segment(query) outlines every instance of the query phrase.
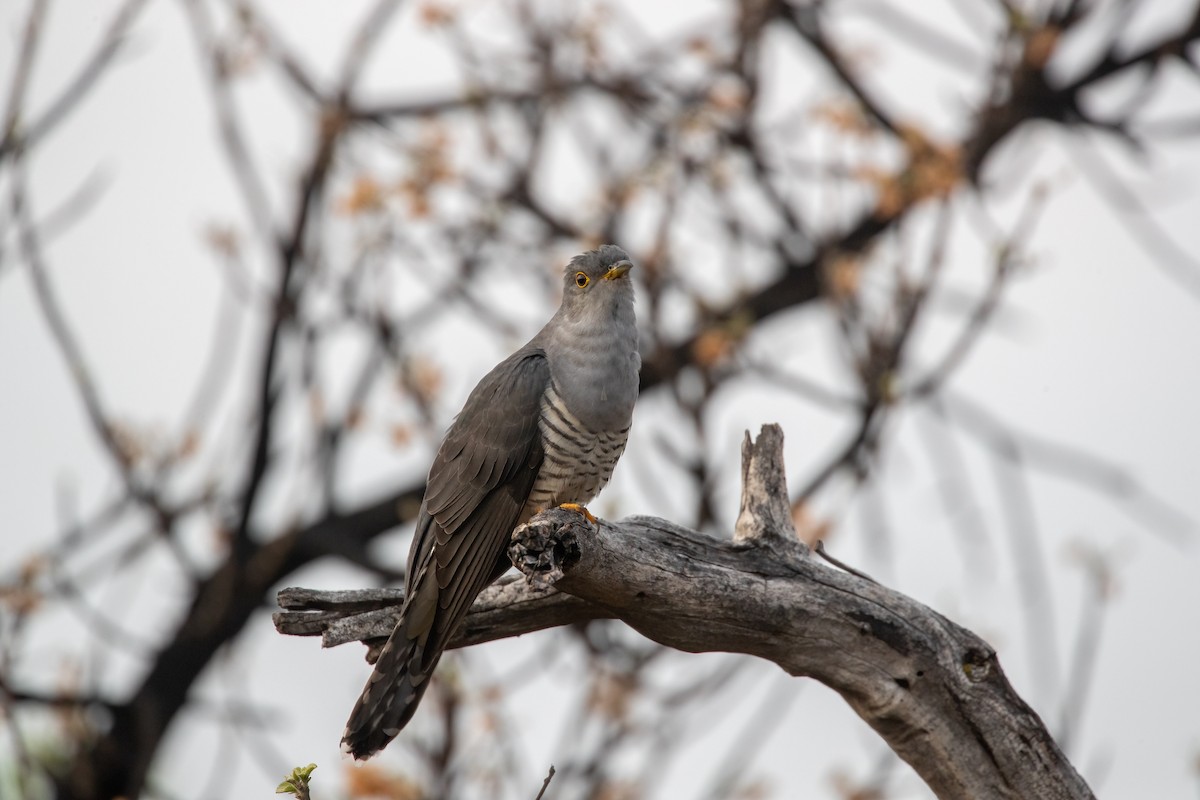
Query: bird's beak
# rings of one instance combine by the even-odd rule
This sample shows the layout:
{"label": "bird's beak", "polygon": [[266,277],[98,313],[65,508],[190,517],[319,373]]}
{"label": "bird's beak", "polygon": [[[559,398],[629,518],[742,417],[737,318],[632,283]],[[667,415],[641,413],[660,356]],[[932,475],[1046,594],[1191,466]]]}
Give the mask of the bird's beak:
{"label": "bird's beak", "polygon": [[621,261],[610,268],[602,277],[606,280],[616,280],[626,275],[632,268],[632,263],[628,261]]}

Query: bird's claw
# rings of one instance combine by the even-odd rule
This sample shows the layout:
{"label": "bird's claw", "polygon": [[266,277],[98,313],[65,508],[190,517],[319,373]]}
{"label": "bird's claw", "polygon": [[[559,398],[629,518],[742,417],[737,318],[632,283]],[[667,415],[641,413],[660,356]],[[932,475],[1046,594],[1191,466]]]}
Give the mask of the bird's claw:
{"label": "bird's claw", "polygon": [[576,503],[565,503],[558,506],[560,508],[572,511],[584,517],[591,525],[598,525],[598,520],[584,505]]}

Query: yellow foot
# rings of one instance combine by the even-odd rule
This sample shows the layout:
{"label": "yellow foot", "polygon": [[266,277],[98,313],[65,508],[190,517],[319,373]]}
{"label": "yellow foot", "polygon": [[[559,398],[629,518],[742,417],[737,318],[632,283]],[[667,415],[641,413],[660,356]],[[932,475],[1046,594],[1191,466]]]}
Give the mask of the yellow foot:
{"label": "yellow foot", "polygon": [[558,506],[560,508],[572,511],[579,514],[589,521],[590,524],[596,525],[598,522],[597,518],[583,505],[575,503],[565,503]]}

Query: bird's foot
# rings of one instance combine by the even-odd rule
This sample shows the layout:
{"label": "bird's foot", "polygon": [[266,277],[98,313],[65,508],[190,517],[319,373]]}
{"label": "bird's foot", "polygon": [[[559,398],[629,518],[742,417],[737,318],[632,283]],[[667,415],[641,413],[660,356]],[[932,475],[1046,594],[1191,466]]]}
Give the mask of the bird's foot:
{"label": "bird's foot", "polygon": [[598,520],[584,505],[576,503],[565,503],[558,506],[560,508],[572,511],[584,517],[587,521],[593,525],[598,525]]}

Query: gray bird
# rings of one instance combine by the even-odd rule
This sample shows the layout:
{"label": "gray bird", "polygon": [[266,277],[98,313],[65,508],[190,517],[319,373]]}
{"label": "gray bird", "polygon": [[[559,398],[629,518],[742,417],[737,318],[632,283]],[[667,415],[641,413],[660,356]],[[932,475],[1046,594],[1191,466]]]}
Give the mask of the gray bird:
{"label": "gray bird", "polygon": [[604,487],[626,445],[638,388],[640,366],[629,256],[617,246],[605,245],[575,257],[565,269],[561,307],[535,337],[488,373],[477,385],[443,439],[431,468],[408,560],[405,601],[401,617],[379,657],[370,678],[347,723],[341,746],[357,759],[366,759],[384,748],[411,719],[445,647],[478,594],[511,567],[506,552],[512,530],[539,511],[561,505],[581,507]]}

